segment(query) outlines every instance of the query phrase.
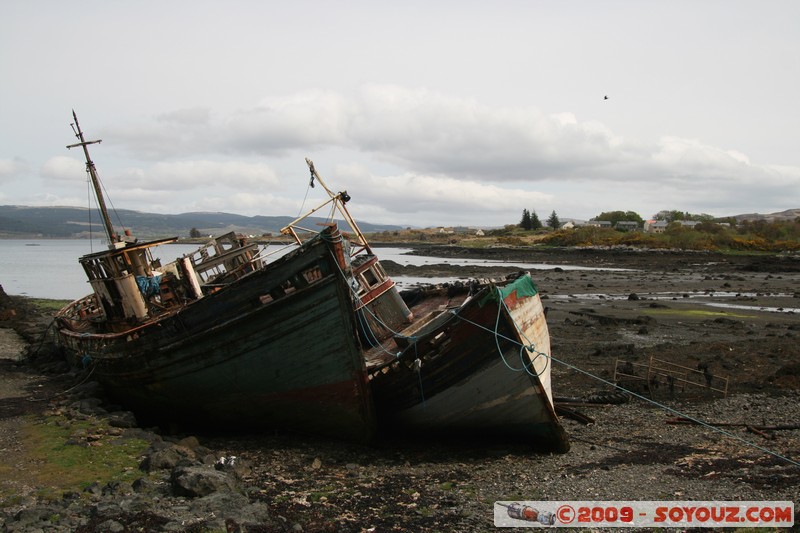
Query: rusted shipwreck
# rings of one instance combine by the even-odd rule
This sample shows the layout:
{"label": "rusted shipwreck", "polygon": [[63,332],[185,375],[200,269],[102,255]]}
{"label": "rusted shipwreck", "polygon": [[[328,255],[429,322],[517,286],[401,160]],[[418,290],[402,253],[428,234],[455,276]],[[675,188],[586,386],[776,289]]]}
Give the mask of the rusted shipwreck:
{"label": "rusted shipwreck", "polygon": [[[93,293],[66,306],[56,315],[58,341],[71,362],[88,370],[113,398],[143,417],[187,426],[222,427],[251,431],[275,428],[359,441],[371,441],[381,427],[415,431],[457,432],[522,438],[539,448],[566,452],[569,443],[554,411],[550,388],[549,339],[539,296],[528,274],[502,287],[490,284],[460,295],[429,296],[407,306],[347,210],[348,193],[330,191],[307,159],[311,174],[330,196],[331,222],[315,230],[301,227],[306,214],[282,230],[295,239],[296,248],[268,262],[257,246],[234,234],[219,236],[192,253],[165,264],[154,258],[153,248],[177,239],[140,242],[128,234],[117,234],[108,216],[88,145],[73,112],[75,133],[82,148],[104,222],[109,249],[80,257]],[[333,213],[342,213],[353,235],[345,236],[333,220]]]}
{"label": "rusted shipwreck", "polygon": [[[367,353],[373,395],[380,422],[386,426],[411,430],[428,435],[436,433],[456,437],[476,437],[524,441],[544,450],[568,451],[568,440],[554,412],[550,381],[549,336],[538,290],[528,274],[524,273],[516,279],[480,286],[465,298],[445,291],[412,307],[414,313],[430,311],[413,324],[382,342]],[[385,348],[387,343],[398,350],[395,355]]]}

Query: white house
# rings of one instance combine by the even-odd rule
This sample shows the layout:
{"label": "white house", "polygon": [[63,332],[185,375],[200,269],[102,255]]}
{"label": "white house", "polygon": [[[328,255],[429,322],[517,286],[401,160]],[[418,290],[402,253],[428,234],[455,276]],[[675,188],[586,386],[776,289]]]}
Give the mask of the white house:
{"label": "white house", "polygon": [[654,233],[659,234],[664,232],[669,224],[669,222],[662,220],[658,220],[654,221],[648,221],[647,228],[648,233]]}

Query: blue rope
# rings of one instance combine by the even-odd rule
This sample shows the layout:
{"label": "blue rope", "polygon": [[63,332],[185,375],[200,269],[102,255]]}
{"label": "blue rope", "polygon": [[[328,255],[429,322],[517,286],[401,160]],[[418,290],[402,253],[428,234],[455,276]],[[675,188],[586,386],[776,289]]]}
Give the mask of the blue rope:
{"label": "blue rope", "polygon": [[[543,374],[548,368],[547,362],[541,372],[533,373],[530,369],[538,357],[545,357],[547,361],[551,357],[543,352],[538,351],[533,343],[526,345],[521,343],[516,339],[510,338],[500,333],[499,328],[500,315],[505,303],[498,305],[498,313],[494,331],[478,323],[459,315],[462,320],[488,332],[495,336],[495,342],[497,349],[502,361],[509,370],[516,372],[520,372],[524,371],[530,375],[537,378]],[[522,367],[516,368],[509,364],[499,344],[499,339],[504,339],[520,346],[519,354]],[[535,354],[535,357],[531,358],[529,363],[524,363],[523,349],[529,353]],[[510,315],[509,316],[517,329],[521,334],[521,331],[519,327]]]}
{"label": "blue rope", "polygon": [[[493,333],[495,337],[495,343],[499,354],[506,367],[513,371],[524,371],[530,375],[537,378],[543,374],[548,368],[547,360],[544,367],[540,372],[533,373],[530,369],[534,364],[536,359],[543,354],[547,359],[547,355],[537,351],[534,344],[529,341],[522,330],[516,322],[508,309],[502,296],[502,291],[497,287],[493,287],[497,291],[498,303],[498,309],[495,326]],[[519,343],[517,340],[508,339],[515,343],[520,344],[519,357],[523,367],[518,369],[513,367],[507,362],[499,343],[500,334],[499,329],[500,319],[503,309],[506,309],[508,315],[517,331],[528,343],[527,345]],[[537,355],[529,359],[529,363],[525,364],[525,359],[523,354],[523,350]]]}
{"label": "blue rope", "polygon": [[[384,322],[367,306],[363,305],[359,310],[363,310],[375,319],[376,322],[395,336],[408,340],[414,345],[415,351],[418,340],[418,336],[405,336],[395,331]],[[365,334],[369,333],[375,342],[374,344],[367,339],[373,346],[377,346],[385,353],[393,356],[399,358],[402,352],[395,353],[390,351],[380,342],[369,324],[369,320],[359,320],[360,324],[363,322],[362,328]],[[334,258],[334,263],[344,279],[349,279],[342,270],[331,249],[329,251]],[[349,283],[347,283],[351,293],[351,297],[360,302],[357,290]],[[336,240],[324,235],[323,239],[332,242],[341,242],[344,238],[340,235]]]}
{"label": "blue rope", "polygon": [[[794,460],[716,426],[704,422],[694,417],[627,389],[615,383],[611,382],[571,364],[541,352],[536,353],[546,357],[550,360],[560,364],[621,391],[629,394],[637,398],[654,405],[659,408],[687,419],[695,423],[734,439],[748,446],[752,447],[796,466],[800,466],[800,462]],[[516,344],[521,344],[517,340],[509,338],[495,331],[495,335]],[[481,328],[491,332],[492,331],[479,324],[461,318]],[[521,369],[513,369],[511,370],[521,371]]]}
{"label": "blue rope", "polygon": [[[368,332],[374,342],[368,340],[372,346],[377,346],[385,353],[393,356],[399,358],[403,352],[399,352],[395,353],[388,350],[378,339],[371,327],[368,321],[364,317],[362,329],[363,328],[366,336],[367,332]],[[370,314],[374,319],[386,329],[395,335],[402,338],[408,339],[414,346],[416,348],[418,338],[414,336],[409,336],[411,337],[401,335],[393,330],[387,325],[367,307],[363,306],[359,311],[359,312],[363,310]]]}
{"label": "blue rope", "polygon": [[[506,337],[499,332],[497,325],[494,332],[477,323],[461,317],[464,320],[480,328],[493,333],[498,338],[502,338],[521,346],[521,350],[526,349],[548,359],[556,362],[596,380],[613,387],[679,416],[741,442],[746,445],[757,449],[796,466],[800,466],[800,462],[796,461],[718,427],[711,425],[691,416],[627,389],[568,363],[541,352],[536,351],[532,344],[528,348],[517,340]],[[508,364],[499,347],[499,341],[496,340],[501,357],[508,368],[515,371],[522,371],[523,369],[515,369]],[[517,323],[511,318],[518,330],[522,333]],[[505,305],[501,298],[501,305]],[[498,308],[498,323],[499,321],[499,310]],[[528,371],[526,366],[524,370]]]}
{"label": "blue rope", "polygon": [[796,466],[800,466],[800,463],[792,459],[772,451],[766,448],[723,429],[704,422],[675,409],[648,398],[588,372],[568,363],[555,358],[551,357],[552,360],[589,377],[597,380],[654,405],[660,408],[687,419],[695,423],[715,431],[739,441],[749,446],[753,447]]}

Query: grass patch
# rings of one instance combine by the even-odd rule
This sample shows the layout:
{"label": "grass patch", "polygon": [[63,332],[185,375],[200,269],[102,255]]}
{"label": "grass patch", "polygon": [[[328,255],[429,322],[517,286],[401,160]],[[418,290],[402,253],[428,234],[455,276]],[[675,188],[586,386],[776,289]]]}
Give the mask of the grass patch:
{"label": "grass patch", "polygon": [[326,501],[331,499],[331,497],[337,493],[325,491],[320,492],[311,492],[308,497],[308,500],[312,502],[320,502],[324,497]]}
{"label": "grass patch", "polygon": [[64,424],[63,419],[49,416],[27,426],[23,435],[29,461],[37,465],[34,471],[26,474],[31,477],[31,483],[39,488],[39,495],[45,497],[59,497],[65,491],[79,491],[95,483],[103,485],[113,481],[131,482],[142,476],[138,468],[142,456],[150,444],[142,439],[122,437],[112,428],[101,422],[74,421]]}
{"label": "grass patch", "polygon": [[71,303],[71,300],[48,299],[36,298],[26,298],[26,302],[27,302],[41,312],[46,313],[53,313],[61,309],[68,304]]}
{"label": "grass patch", "polygon": [[318,490],[310,493],[308,499],[313,502],[319,502],[323,497],[328,500],[337,495],[338,491],[336,485],[325,485]]}
{"label": "grass patch", "polygon": [[494,239],[464,239],[459,242],[459,246],[462,246],[466,248],[477,249],[483,249],[488,248],[494,244]]}
{"label": "grass patch", "polygon": [[429,518],[435,515],[437,510],[433,508],[428,506],[424,506],[422,507],[418,507],[416,511],[418,515],[423,516],[421,517]]}
{"label": "grass patch", "polygon": [[724,311],[720,311],[700,309],[643,309],[642,311],[644,314],[660,316],[681,316],[707,318],[717,318],[721,317],[726,318],[756,318],[756,315],[740,314]]}
{"label": "grass patch", "polygon": [[458,488],[459,489],[459,493],[467,497],[472,498],[476,497],[479,492],[475,485],[471,484],[460,484]]}

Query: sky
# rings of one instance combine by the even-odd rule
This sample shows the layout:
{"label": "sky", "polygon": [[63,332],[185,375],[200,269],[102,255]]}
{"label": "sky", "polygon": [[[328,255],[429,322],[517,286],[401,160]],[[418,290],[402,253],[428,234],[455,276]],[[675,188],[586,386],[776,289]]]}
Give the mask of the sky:
{"label": "sky", "polygon": [[82,151],[65,147],[76,142],[71,126],[73,108],[88,140],[103,139],[89,148],[112,207],[168,214],[199,211],[298,216],[326,200],[320,187],[310,189],[307,156],[332,190],[348,190],[352,215],[365,222],[420,227],[455,226],[492,227],[518,223],[525,208],[545,220],[554,210],[561,219],[588,219],[608,211],[633,211],[646,219],[662,209],[723,216],[800,208],[800,3],[794,0],[546,1],[535,0],[275,1],[95,1],[4,0],[0,8],[0,205],[88,206],[90,200]]}

